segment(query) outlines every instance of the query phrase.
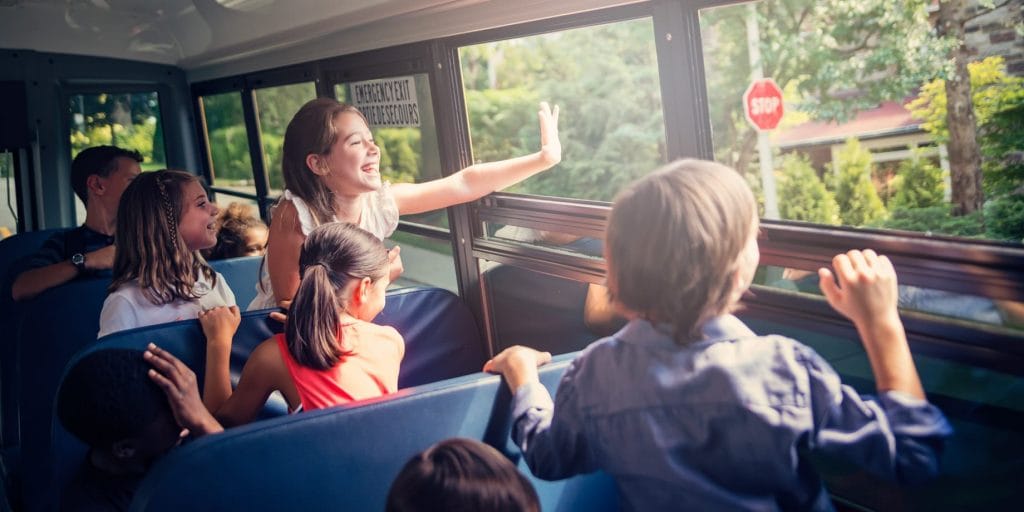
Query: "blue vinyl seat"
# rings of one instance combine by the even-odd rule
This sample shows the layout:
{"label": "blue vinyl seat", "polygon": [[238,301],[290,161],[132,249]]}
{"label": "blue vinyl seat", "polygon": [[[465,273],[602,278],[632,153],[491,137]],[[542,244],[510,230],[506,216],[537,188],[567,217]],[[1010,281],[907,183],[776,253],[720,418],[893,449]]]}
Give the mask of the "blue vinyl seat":
{"label": "blue vinyl seat", "polygon": [[[200,439],[174,450],[154,467],[137,492],[131,511],[174,511],[194,509],[226,511],[281,510],[303,510],[362,511],[383,510],[388,489],[400,469],[410,457],[437,442],[452,437],[464,437],[485,441],[517,460],[519,451],[510,444],[510,395],[499,377],[477,374],[403,390],[389,397],[259,422]],[[519,469],[530,477],[540,496],[543,510],[551,512],[579,510],[602,511],[618,509],[614,482],[604,472],[553,482],[534,479],[521,460]],[[542,383],[553,391],[574,354],[561,356],[540,371]]]}

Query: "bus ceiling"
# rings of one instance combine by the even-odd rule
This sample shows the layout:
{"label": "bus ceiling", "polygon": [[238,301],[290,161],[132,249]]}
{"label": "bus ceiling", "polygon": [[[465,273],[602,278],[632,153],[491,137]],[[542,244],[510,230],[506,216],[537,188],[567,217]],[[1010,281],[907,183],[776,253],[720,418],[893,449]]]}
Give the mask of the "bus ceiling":
{"label": "bus ceiling", "polygon": [[494,0],[361,0],[340,2],[333,0],[306,0],[299,2],[277,0],[0,0],[0,47],[133,60],[178,66],[187,72],[192,82],[401,44],[454,35],[472,31],[630,3],[637,0],[523,0],[515,3]]}

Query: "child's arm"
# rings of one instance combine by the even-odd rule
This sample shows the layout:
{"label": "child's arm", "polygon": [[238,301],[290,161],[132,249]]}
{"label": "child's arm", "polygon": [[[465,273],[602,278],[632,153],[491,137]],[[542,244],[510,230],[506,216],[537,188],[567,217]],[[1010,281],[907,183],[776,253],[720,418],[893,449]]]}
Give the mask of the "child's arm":
{"label": "child's arm", "polygon": [[252,353],[244,367],[236,389],[213,414],[223,424],[229,426],[241,425],[252,421],[264,405],[270,394],[276,390],[281,390],[292,407],[297,406],[287,387],[291,378],[281,356],[275,339],[271,338],[261,343]]}
{"label": "child's arm", "polygon": [[232,394],[230,376],[230,356],[233,337],[240,323],[240,314],[237,306],[223,306],[200,312],[198,317],[207,341],[206,375],[203,396],[203,402],[211,413],[215,412],[228,398]]}
{"label": "child's arm", "polygon": [[551,354],[547,352],[541,352],[525,346],[514,346],[506,349],[485,363],[483,371],[503,375],[512,393],[515,394],[520,387],[529,383],[539,383],[538,367],[551,361]]}
{"label": "child's arm", "polygon": [[[11,287],[11,294],[14,301],[21,301],[31,299],[49,289],[62,285],[76,278],[81,272],[69,259],[52,264],[24,271],[16,277]],[[108,270],[112,268],[115,251],[115,245],[110,245],[85,254],[85,260],[84,265],[86,270]]]}
{"label": "child's arm", "polygon": [[540,123],[541,141],[541,148],[539,152],[529,155],[495,162],[475,164],[444,178],[423,183],[413,184],[406,183],[393,185],[392,190],[400,215],[412,214],[435,210],[475,200],[494,191],[502,189],[517,183],[537,173],[552,167],[561,161],[561,146],[558,136],[558,107],[550,108],[546,102],[542,102],[538,115]]}
{"label": "child's arm", "polygon": [[291,201],[282,201],[274,211],[268,239],[266,262],[268,272],[276,301],[291,300],[296,292],[300,282],[299,267],[299,259],[302,245],[306,238],[301,231],[301,226],[297,211]]}
{"label": "child's arm", "polygon": [[898,293],[896,273],[889,259],[869,249],[862,251],[853,250],[836,256],[832,259],[838,286],[830,270],[825,268],[819,269],[820,287],[831,306],[854,323],[862,340],[876,380],[876,386],[879,391],[899,391],[919,399],[924,399],[925,395],[914,364],[897,308]]}
{"label": "child's arm", "polygon": [[197,436],[220,432],[224,429],[207,410],[199,397],[197,381],[195,373],[173,355],[151,343],[144,354],[144,358],[154,368],[149,371],[150,378],[164,391],[177,424]]}

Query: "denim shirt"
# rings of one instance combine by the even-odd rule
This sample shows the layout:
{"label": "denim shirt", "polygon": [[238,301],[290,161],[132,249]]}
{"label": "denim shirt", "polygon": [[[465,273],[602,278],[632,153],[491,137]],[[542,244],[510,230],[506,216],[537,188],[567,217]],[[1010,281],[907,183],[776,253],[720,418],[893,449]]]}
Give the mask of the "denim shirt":
{"label": "denim shirt", "polygon": [[634,319],[616,334],[593,343],[572,363],[561,380],[554,405],[545,388],[537,382],[521,386],[514,395],[513,436],[535,476],[551,480],[600,469],[615,477],[624,510],[832,510],[832,505],[821,481],[804,452],[817,452],[846,459],[877,475],[901,482],[919,481],[937,472],[939,450],[952,431],[941,411],[930,404],[897,392],[884,392],[876,399],[860,397],[852,388],[843,385],[834,370],[810,348],[782,336],[756,336],[738,318],[728,315],[712,319],[703,326],[704,339],[682,347],[648,321]]}

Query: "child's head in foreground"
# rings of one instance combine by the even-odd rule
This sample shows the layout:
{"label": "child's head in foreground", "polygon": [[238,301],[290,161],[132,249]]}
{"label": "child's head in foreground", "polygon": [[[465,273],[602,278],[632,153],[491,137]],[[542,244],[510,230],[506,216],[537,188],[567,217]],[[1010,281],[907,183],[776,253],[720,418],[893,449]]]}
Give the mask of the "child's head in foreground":
{"label": "child's head in foreground", "polygon": [[490,446],[475,440],[456,438],[437,443],[408,461],[394,481],[388,495],[386,508],[387,512],[419,512],[444,511],[448,512],[473,511],[506,512],[536,512],[540,510],[537,494],[530,483],[507,458]]}
{"label": "child's head in foreground", "polygon": [[57,399],[57,413],[63,427],[94,450],[126,467],[144,468],[177,444],[182,430],[175,421],[164,393],[148,375],[151,366],[145,361],[141,351],[125,349],[105,349],[88,354],[76,363],[68,372],[61,384]]}
{"label": "child's head in foreground", "polygon": [[707,161],[687,159],[673,162],[634,182],[616,196],[607,228],[605,252],[608,265],[608,285],[614,301],[628,313],[655,323],[670,323],[674,328],[674,337],[679,344],[700,339],[700,327],[706,320],[729,311],[750,284],[758,263],[757,230],[758,226],[757,207],[753,194],[741,175],[727,166]]}

